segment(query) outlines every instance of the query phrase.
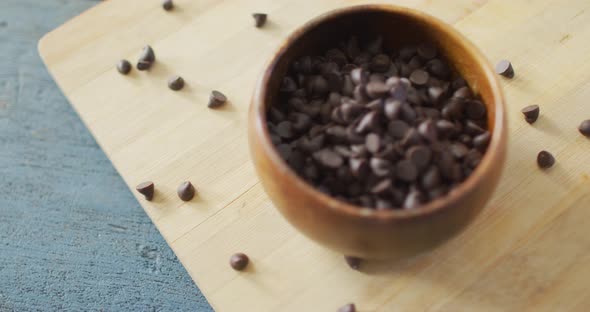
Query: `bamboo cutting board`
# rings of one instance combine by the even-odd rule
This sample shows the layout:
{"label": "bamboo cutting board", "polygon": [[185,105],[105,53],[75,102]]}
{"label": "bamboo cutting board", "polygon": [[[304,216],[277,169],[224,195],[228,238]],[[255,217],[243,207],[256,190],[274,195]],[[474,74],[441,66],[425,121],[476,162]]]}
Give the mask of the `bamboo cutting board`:
{"label": "bamboo cutting board", "polygon": [[[483,214],[461,235],[435,251],[404,261],[367,263],[362,273],[348,269],[341,256],[317,246],[292,229],[272,206],[258,182],[249,159],[246,136],[246,115],[255,80],[273,51],[288,34],[304,22],[328,10],[368,1],[342,0],[176,0],[177,8],[172,13],[161,10],[159,0],[108,0],[45,36],[38,45],[41,55],[55,79],[131,189],[144,180],[154,180],[158,189],[153,203],[137,198],[216,311],[334,311],[344,303],[355,302],[360,311],[524,311],[587,310],[590,303],[590,141],[577,132],[578,123],[590,117],[590,4],[588,0],[541,0],[519,1],[497,0],[433,0],[379,1],[422,9],[454,25],[475,42],[493,62],[505,57],[513,62],[517,75],[514,80],[504,82],[508,105],[510,136],[508,162],[498,190]],[[144,44],[153,45],[158,61],[149,73],[134,71],[126,77],[117,74],[114,65],[120,58],[135,59]],[[191,180],[199,189],[199,197],[189,203],[180,202],[174,189],[184,180]],[[252,257],[252,265],[245,273],[235,273],[228,265],[229,256],[240,250]],[[232,102],[222,110],[210,110],[206,106],[210,90],[222,90]],[[535,157],[542,148],[556,155],[557,165],[544,173],[536,168]],[[541,118],[532,126],[525,123],[519,110],[532,102],[541,106]],[[186,79],[187,86],[182,92],[171,92],[166,85],[167,78],[177,73]],[[255,29],[250,14],[256,11],[269,12],[269,23],[264,29]]]}

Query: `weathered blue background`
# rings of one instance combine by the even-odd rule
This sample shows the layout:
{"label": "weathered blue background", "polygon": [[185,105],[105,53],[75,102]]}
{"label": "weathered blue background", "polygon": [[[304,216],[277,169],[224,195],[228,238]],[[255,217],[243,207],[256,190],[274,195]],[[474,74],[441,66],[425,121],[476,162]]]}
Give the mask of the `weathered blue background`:
{"label": "weathered blue background", "polygon": [[38,55],[36,46],[40,36],[98,2],[87,0],[0,0],[0,311],[62,310],[211,311],[210,307],[139,205],[50,77]]}

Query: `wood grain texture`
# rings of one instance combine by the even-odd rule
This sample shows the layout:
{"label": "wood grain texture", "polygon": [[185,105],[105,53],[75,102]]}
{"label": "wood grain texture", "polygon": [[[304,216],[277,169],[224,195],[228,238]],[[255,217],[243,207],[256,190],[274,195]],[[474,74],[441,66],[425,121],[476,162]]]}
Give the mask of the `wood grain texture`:
{"label": "wood grain texture", "polygon": [[206,301],[131,193],[50,77],[36,51],[37,41],[48,31],[97,3],[89,0],[0,0],[0,311],[211,311]]}
{"label": "wood grain texture", "polygon": [[[590,118],[590,44],[590,3],[586,0],[560,0],[500,1],[394,1],[398,4],[419,8],[451,23],[476,43],[493,62],[503,57],[512,60],[518,76],[505,84],[511,130],[506,172],[489,206],[466,231],[444,246],[415,258],[394,262],[371,262],[359,273],[348,269],[339,256],[312,243],[290,228],[274,209],[257,180],[249,160],[246,139],[246,114],[254,83],[268,57],[287,34],[307,20],[330,9],[369,1],[255,0],[248,1],[178,0],[176,12],[163,12],[156,3],[139,0],[113,0],[102,4],[44,37],[39,49],[52,74],[130,187],[146,179],[154,180],[158,189],[154,202],[139,201],[215,309],[222,311],[332,311],[346,302],[356,302],[361,311],[549,311],[562,308],[584,311],[590,294],[586,279],[590,273],[590,257],[584,222],[589,204],[590,142],[576,132],[579,121]],[[119,58],[135,59],[142,45],[148,43],[153,46],[159,59],[151,72],[121,77],[113,68]],[[189,178],[199,189],[200,198],[186,204],[176,199],[175,186]],[[244,250],[252,259],[252,265],[246,273],[234,273],[227,264],[230,254]],[[232,101],[224,110],[212,111],[205,107],[210,90],[221,89]],[[542,148],[556,155],[557,165],[544,173],[536,168],[535,157]],[[518,110],[533,103],[541,106],[541,117],[532,127],[525,122]],[[166,78],[176,73],[185,77],[189,88],[175,94],[166,89]],[[250,12],[267,11],[270,23],[263,29],[253,28]]]}

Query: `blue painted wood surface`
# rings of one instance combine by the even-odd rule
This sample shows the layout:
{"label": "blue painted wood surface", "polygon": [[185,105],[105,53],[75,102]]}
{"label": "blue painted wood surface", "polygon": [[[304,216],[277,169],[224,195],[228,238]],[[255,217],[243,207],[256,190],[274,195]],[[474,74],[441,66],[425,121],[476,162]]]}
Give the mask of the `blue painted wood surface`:
{"label": "blue painted wood surface", "polygon": [[50,77],[38,55],[36,45],[42,35],[95,4],[97,0],[0,0],[0,311],[102,310],[107,311],[212,311],[208,304],[149,219]]}

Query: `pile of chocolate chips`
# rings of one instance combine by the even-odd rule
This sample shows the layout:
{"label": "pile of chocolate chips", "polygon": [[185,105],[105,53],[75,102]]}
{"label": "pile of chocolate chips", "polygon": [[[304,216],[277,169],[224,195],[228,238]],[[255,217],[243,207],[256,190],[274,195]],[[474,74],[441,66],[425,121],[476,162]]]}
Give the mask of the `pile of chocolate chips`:
{"label": "pile of chocolate chips", "polygon": [[380,209],[413,209],[444,195],[467,178],[479,164],[491,138],[487,125],[487,108],[478,97],[474,96],[464,79],[443,59],[434,46],[428,44],[404,46],[395,50],[384,50],[382,36],[365,42],[355,36],[320,55],[304,56],[295,60],[283,80],[278,99],[267,112],[268,126],[272,141],[281,156],[297,174],[321,191],[343,201],[365,207]]}

